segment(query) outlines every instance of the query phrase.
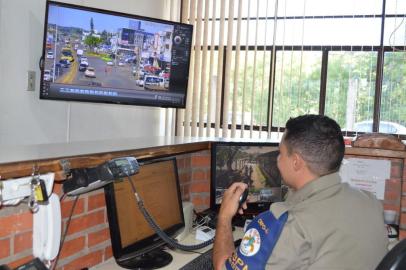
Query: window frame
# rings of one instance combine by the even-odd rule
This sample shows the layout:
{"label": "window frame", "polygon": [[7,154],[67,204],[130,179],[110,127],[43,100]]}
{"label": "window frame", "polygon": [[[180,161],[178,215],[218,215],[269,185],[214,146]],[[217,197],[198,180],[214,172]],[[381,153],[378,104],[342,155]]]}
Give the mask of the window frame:
{"label": "window frame", "polygon": [[[302,45],[276,45],[275,50],[273,55],[273,45],[248,45],[248,52],[256,50],[260,52],[266,51],[270,53],[270,65],[276,66],[276,55],[278,51],[319,51],[322,53],[321,66],[320,88],[319,109],[319,114],[325,115],[325,108],[329,52],[334,51],[357,51],[364,52],[376,51],[378,54],[377,59],[375,85],[375,97],[374,104],[372,132],[378,132],[380,119],[383,77],[384,59],[385,52],[406,52],[406,44],[403,46],[384,46],[385,18],[405,18],[406,14],[385,14],[386,0],[382,0],[382,14],[366,14],[362,15],[358,14],[350,15],[334,15],[296,16],[258,17],[258,20],[267,20],[271,21],[278,20],[334,19],[373,18],[381,18],[380,45]],[[285,128],[272,125],[269,129],[269,119],[272,112],[270,111],[273,107],[275,84],[275,72],[272,77],[272,66],[269,68],[268,105],[266,116],[266,125],[253,125],[252,129],[256,131],[284,132]],[[220,129],[224,126],[223,116],[224,112],[224,81],[223,79],[221,90],[221,98]],[[223,45],[223,59],[222,74],[224,79],[226,67],[225,63],[227,56],[227,45]],[[236,130],[251,130],[251,124],[244,124],[243,128],[241,124],[236,124]],[[345,131],[345,135],[352,137],[366,132]],[[240,19],[253,21],[257,19],[253,17],[243,17]],[[245,51],[247,45],[239,45],[240,51]],[[406,135],[394,134],[402,139],[406,139]],[[232,45],[232,51],[235,52],[237,48],[236,45]],[[219,51],[219,45],[214,45],[214,50]],[[227,125],[229,129],[233,128],[231,123]],[[207,51],[211,49],[211,45],[207,45]],[[211,128],[215,128],[215,123],[211,123]],[[203,127],[207,127],[207,122],[205,122]],[[232,19],[237,22],[237,17]],[[211,17],[209,21],[214,21]],[[221,18],[216,18],[217,22]],[[203,45],[200,45],[201,49],[203,49]]]}

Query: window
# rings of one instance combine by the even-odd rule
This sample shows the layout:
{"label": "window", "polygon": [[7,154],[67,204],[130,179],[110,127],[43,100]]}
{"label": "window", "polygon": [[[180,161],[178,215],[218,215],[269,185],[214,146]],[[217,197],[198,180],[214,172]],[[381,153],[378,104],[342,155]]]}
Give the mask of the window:
{"label": "window", "polygon": [[394,130],[393,129],[379,130],[386,133],[402,134],[406,134],[406,90],[406,52],[404,52],[395,50],[390,52],[385,53],[384,73],[383,76],[382,88],[380,118],[383,121],[387,121],[399,124],[399,128]]}
{"label": "window", "polygon": [[307,113],[317,114],[319,110],[319,105],[321,66],[321,52],[307,51],[281,51],[276,52],[275,84],[273,102],[273,126],[283,127],[287,119],[303,114],[309,114]]}
{"label": "window", "polygon": [[325,114],[335,119],[344,130],[353,131],[355,123],[373,118],[375,87],[377,52],[352,52],[334,51],[328,54],[327,80],[325,109]]}
{"label": "window", "polygon": [[[306,113],[321,113],[334,118],[347,133],[378,131],[406,136],[406,56],[406,3],[400,0],[260,0],[210,0],[182,0],[182,19],[195,25],[194,56],[188,98],[194,97],[185,110],[178,110],[178,135],[202,135],[226,137],[272,137],[275,132],[283,131],[285,122],[291,117]],[[386,14],[381,13],[385,4]]]}

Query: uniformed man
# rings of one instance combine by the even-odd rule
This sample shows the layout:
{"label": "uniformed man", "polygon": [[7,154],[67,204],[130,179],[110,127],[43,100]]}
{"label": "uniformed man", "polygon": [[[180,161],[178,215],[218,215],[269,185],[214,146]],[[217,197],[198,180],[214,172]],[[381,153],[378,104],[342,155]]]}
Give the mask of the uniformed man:
{"label": "uniformed man", "polygon": [[246,203],[238,210],[238,200],[246,187],[245,183],[235,183],[225,192],[218,217],[213,259],[215,269],[310,269],[345,269],[370,270],[375,268],[386,253],[388,242],[384,225],[382,204],[371,194],[351,187],[346,183],[342,183],[338,171],[344,155],[344,142],[339,125],[333,120],[325,116],[317,115],[305,115],[289,119],[279,147],[280,151],[277,164],[283,179],[290,188],[285,201],[271,204],[270,211],[264,212],[252,221],[246,232],[239,248],[234,249],[231,223],[231,219],[237,212],[242,213],[246,207]]}

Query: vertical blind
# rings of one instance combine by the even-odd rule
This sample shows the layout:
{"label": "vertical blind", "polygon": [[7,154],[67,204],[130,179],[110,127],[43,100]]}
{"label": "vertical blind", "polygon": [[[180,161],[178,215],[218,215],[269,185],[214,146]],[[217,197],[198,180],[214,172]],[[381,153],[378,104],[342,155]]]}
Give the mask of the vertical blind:
{"label": "vertical blind", "polygon": [[[321,113],[334,118],[344,130],[353,130],[365,121],[372,128],[372,118],[375,126],[376,119],[406,125],[406,94],[401,92],[406,86],[406,80],[401,78],[399,70],[406,71],[405,57],[406,31],[406,3],[400,0],[323,0],[169,0],[170,19],[180,18],[181,22],[194,25],[186,109],[166,110],[167,117],[166,134],[174,134],[176,117],[176,136],[208,136],[242,138],[278,138],[286,121],[291,117],[306,113]],[[180,15],[175,12],[174,6],[179,7]],[[383,75],[379,76],[379,68],[383,68]],[[385,60],[379,64],[380,57]]]}
{"label": "vertical blind", "polygon": [[[193,0],[182,0],[182,22],[194,25],[193,50],[191,57],[188,91],[188,99],[186,109],[177,109],[177,136],[188,136],[247,137],[243,127],[250,127],[248,136],[252,137],[254,129],[254,113],[261,115],[267,115],[268,111],[262,111],[264,106],[255,107],[254,98],[259,97],[264,103],[269,104],[269,63],[265,60],[269,53],[266,52],[268,29],[269,25],[265,22],[265,29],[261,28],[259,21],[261,9],[265,9],[265,17],[268,18],[268,1],[255,0],[251,1],[207,0],[203,1]],[[254,59],[253,70],[246,69],[250,58]],[[253,44],[254,50],[249,50],[248,46],[242,47],[240,43]],[[262,123],[268,119],[260,119],[258,128],[262,130]],[[261,73],[257,68],[258,64],[262,66]],[[258,35],[265,35],[265,38],[259,39]],[[253,8],[256,14],[250,14]],[[245,42],[240,42],[243,37]],[[241,131],[238,135],[237,128]],[[255,37],[251,37],[253,31]],[[250,77],[259,79],[247,79]]]}

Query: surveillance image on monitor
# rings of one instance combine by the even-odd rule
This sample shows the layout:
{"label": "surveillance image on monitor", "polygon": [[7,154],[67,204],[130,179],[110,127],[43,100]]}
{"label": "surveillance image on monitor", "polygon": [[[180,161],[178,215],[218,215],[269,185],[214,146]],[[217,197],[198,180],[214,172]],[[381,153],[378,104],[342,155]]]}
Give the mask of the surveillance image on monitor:
{"label": "surveillance image on monitor", "polygon": [[192,34],[192,26],[178,23],[80,6],[48,1],[43,44],[43,64],[41,98],[131,104],[170,107],[185,107]]}
{"label": "surveillance image on monitor", "polygon": [[212,150],[212,163],[216,167],[212,169],[212,181],[215,191],[215,199],[214,203],[217,205],[221,204],[222,198],[225,190],[234,182],[243,182],[248,184],[249,188],[248,203],[252,204],[269,203],[281,200],[281,176],[277,166],[277,157],[279,152],[277,147],[268,145],[237,143],[218,143]]}

